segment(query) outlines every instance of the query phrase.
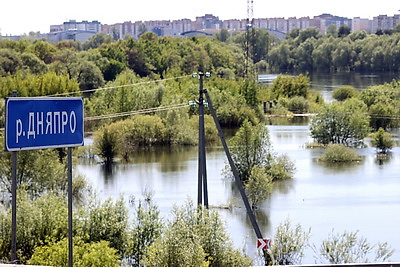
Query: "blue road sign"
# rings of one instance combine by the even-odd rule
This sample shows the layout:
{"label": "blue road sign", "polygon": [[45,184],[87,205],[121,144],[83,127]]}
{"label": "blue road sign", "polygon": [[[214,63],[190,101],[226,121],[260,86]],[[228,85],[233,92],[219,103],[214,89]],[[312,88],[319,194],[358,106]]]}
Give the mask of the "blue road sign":
{"label": "blue road sign", "polygon": [[14,97],[10,98],[6,98],[5,106],[6,112],[5,137],[5,151],[12,151],[51,148],[66,147],[82,146],[84,142],[84,125],[83,98],[79,97],[58,97],[54,98],[46,97]]}

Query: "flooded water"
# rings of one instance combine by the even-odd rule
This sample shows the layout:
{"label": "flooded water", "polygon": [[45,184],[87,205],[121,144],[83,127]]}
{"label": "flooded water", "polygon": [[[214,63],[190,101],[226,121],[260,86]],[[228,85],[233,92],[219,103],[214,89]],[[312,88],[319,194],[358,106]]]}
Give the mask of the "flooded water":
{"label": "flooded water", "polygon": [[[333,90],[339,87],[350,85],[356,89],[360,91],[365,89],[369,86],[373,85],[377,85],[392,81],[393,79],[400,80],[400,73],[353,73],[314,73],[307,75],[310,79],[310,89],[316,90],[320,92],[326,101],[330,102],[332,99],[332,94]],[[277,74],[260,74],[259,77],[259,81],[267,84],[271,84],[273,80],[279,75]]]}
{"label": "flooded water", "polygon": [[[296,172],[293,179],[278,184],[268,200],[264,202],[256,213],[258,223],[262,232],[265,237],[273,237],[275,228],[287,218],[294,224],[300,223],[304,229],[311,228],[311,243],[318,247],[323,239],[327,239],[332,230],[336,233],[347,231],[357,231],[371,243],[388,242],[396,251],[391,260],[400,261],[400,180],[400,147],[395,147],[387,160],[383,161],[376,160],[376,150],[368,146],[357,151],[365,158],[360,164],[336,167],[323,165],[316,160],[322,153],[322,149],[306,149],[305,144],[312,141],[309,134],[309,127],[306,120],[297,120],[286,123],[271,123],[267,125],[275,153],[285,153],[295,162]],[[78,165],[78,171],[86,176],[101,198],[113,197],[117,198],[122,194],[127,198],[132,195],[139,199],[145,190],[154,192],[154,200],[158,205],[162,215],[167,219],[173,205],[183,205],[189,198],[196,202],[197,196],[197,147],[180,147],[138,153],[131,163],[116,163],[111,170],[105,170],[102,165],[83,161]],[[208,192],[210,206],[221,207],[233,202],[238,204],[233,210],[219,209],[221,215],[226,223],[227,229],[236,247],[245,249],[252,257],[256,257],[256,238],[238,192],[233,182],[224,178],[222,171],[227,161],[222,147],[218,146],[207,147],[207,162]],[[315,263],[314,254],[309,248],[302,263]],[[396,131],[395,136],[398,141],[400,132]],[[315,81],[316,85],[322,81]]]}

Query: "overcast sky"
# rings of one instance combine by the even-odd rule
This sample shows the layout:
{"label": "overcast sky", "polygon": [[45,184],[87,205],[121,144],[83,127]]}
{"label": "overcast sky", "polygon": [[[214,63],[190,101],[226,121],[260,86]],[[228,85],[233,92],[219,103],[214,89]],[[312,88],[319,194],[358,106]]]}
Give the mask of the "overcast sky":
{"label": "overcast sky", "polygon": [[[197,17],[206,14],[212,14],[222,19],[243,19],[247,17],[247,0],[205,0],[199,1],[169,0],[113,0],[109,1],[77,0],[58,1],[50,0],[3,0],[0,4],[0,34],[5,35],[18,35],[32,31],[49,32],[50,25],[61,24],[65,21],[73,19],[79,21],[86,20],[90,21],[97,20],[103,24],[112,24],[125,21],[166,20],[173,20],[185,18],[193,20]],[[325,13],[351,18],[355,17],[370,18],[383,14],[389,15],[400,14],[400,0],[336,0],[332,1],[316,0],[282,0],[278,1],[262,0],[253,0],[254,18],[290,17],[315,16]]]}

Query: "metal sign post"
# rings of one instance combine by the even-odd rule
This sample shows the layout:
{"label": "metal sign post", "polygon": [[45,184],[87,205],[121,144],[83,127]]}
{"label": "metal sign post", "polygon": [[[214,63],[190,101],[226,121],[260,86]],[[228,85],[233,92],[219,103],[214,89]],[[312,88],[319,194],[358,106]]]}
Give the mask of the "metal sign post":
{"label": "metal sign post", "polygon": [[11,259],[12,263],[17,263],[16,254],[17,244],[16,227],[16,199],[17,183],[16,179],[17,175],[17,151],[39,149],[68,147],[68,207],[69,263],[69,267],[73,267],[73,247],[72,214],[72,147],[84,145],[84,125],[83,98],[79,97],[58,97],[54,98],[46,97],[12,97],[6,98],[5,107],[6,112],[5,135],[5,151],[12,151],[12,248]]}
{"label": "metal sign post", "polygon": [[12,263],[16,263],[17,258],[16,255],[16,246],[17,242],[16,229],[17,229],[16,224],[16,205],[17,185],[17,152],[13,151],[15,152],[12,152],[12,182],[11,186],[12,202],[12,232],[11,245],[12,249],[11,260]]}
{"label": "metal sign post", "polygon": [[67,154],[68,160],[68,237],[69,235],[68,241],[69,239],[68,245],[69,265],[67,266],[72,267],[73,265],[73,235],[72,214],[72,148],[68,146],[68,156]]}

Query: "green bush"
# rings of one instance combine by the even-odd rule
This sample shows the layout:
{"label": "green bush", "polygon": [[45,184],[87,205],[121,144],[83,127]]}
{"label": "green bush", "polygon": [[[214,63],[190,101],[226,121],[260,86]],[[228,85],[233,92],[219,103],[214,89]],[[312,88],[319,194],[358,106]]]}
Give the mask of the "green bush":
{"label": "green bush", "polygon": [[301,74],[295,77],[280,75],[276,79],[275,78],[271,87],[273,95],[274,95],[275,99],[279,99],[280,97],[284,97],[291,98],[295,96],[300,96],[307,97],[310,80],[307,76]]}
{"label": "green bush", "polygon": [[358,99],[352,98],[342,102],[334,102],[324,105],[316,116],[312,118],[310,126],[311,135],[315,141],[324,144],[334,143],[335,144],[343,144],[349,146],[356,146],[362,144],[365,138],[368,134],[370,130],[369,125],[369,119],[366,113],[367,108],[365,104]]}
{"label": "green bush", "polygon": [[332,97],[337,100],[339,101],[343,101],[349,98],[356,97],[360,94],[359,93],[354,87],[350,86],[342,86],[344,87],[340,87],[334,90],[333,93]]}
{"label": "green bush", "polygon": [[[109,243],[106,241],[102,241],[89,243],[85,243],[79,239],[75,239],[73,249],[73,266],[80,267],[94,267],[99,266],[116,267],[120,266],[119,261],[119,257],[116,250],[109,247]],[[36,248],[32,257],[28,263],[32,265],[41,265],[65,267],[68,267],[68,240],[65,238],[59,242]]]}
{"label": "green bush", "polygon": [[297,224],[294,228],[289,219],[287,219],[277,227],[275,233],[274,237],[271,243],[271,250],[272,264],[277,265],[299,265],[304,255],[304,250],[308,245],[308,241],[310,236],[311,228],[307,231],[303,230],[300,224]]}
{"label": "green bush", "polygon": [[385,132],[383,128],[379,128],[379,129],[376,133],[372,134],[372,144],[379,152],[384,153],[385,153],[393,147],[394,143],[394,142],[390,133],[386,132]]}
{"label": "green bush", "polygon": [[118,133],[114,131],[112,131],[110,126],[105,125],[97,131],[96,132],[94,136],[94,144],[96,152],[104,161],[107,164],[111,163],[113,160],[118,154],[118,146],[119,142],[118,137]]}
{"label": "green bush", "polygon": [[372,262],[380,262],[388,261],[395,251],[386,243],[379,243],[376,245],[371,245],[366,238],[358,236],[358,231],[354,232],[345,232],[342,234],[335,234],[332,232],[328,239],[323,241],[319,250],[321,259],[326,261],[330,264],[364,263],[371,262],[368,259],[369,254],[375,250],[375,257]]}
{"label": "green bush", "polygon": [[335,163],[336,162],[350,162],[359,161],[362,159],[361,158],[355,150],[349,147],[347,147],[341,144],[330,144],[326,149],[322,157],[319,158],[320,161]]}
{"label": "green bush", "polygon": [[309,101],[302,96],[296,96],[288,100],[288,110],[296,114],[308,113],[310,106]]}
{"label": "green bush", "polygon": [[193,202],[189,201],[184,207],[174,207],[173,212],[173,217],[167,225],[162,236],[155,241],[148,249],[147,255],[144,259],[145,266],[249,266],[253,263],[250,258],[242,254],[239,250],[235,249],[226,232],[223,224],[217,212],[213,211],[199,209],[193,205]]}

